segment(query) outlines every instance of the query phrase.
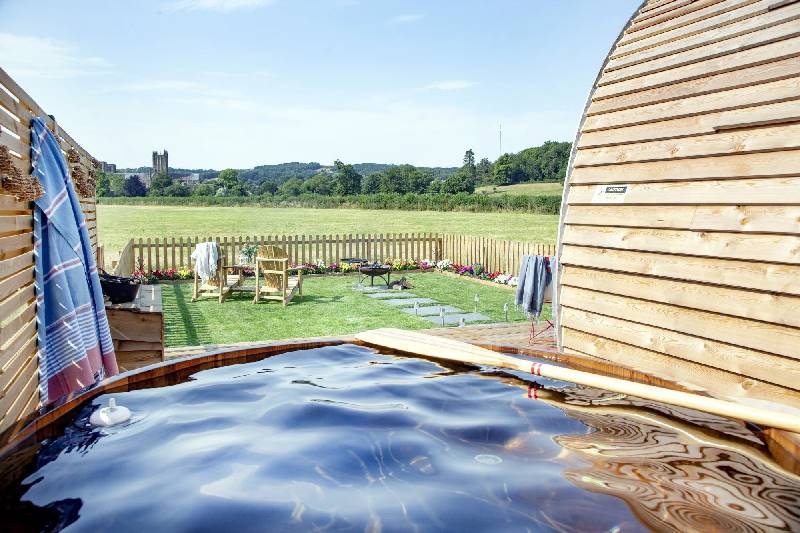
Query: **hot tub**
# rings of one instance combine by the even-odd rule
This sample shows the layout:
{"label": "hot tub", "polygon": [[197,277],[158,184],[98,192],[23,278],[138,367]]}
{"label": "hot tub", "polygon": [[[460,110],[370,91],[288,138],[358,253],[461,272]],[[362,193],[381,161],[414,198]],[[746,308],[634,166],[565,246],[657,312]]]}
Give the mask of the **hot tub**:
{"label": "hot tub", "polygon": [[[160,386],[101,395],[79,405],[53,435],[17,446],[0,463],[4,475],[0,530],[140,531],[569,531],[704,530],[747,531],[800,529],[800,481],[770,461],[757,438],[735,422],[592,389],[489,369],[438,363],[346,344],[287,351],[261,360],[192,372],[187,376],[166,372]],[[132,410],[133,419],[121,426],[97,430],[87,423],[91,412],[112,398]]]}

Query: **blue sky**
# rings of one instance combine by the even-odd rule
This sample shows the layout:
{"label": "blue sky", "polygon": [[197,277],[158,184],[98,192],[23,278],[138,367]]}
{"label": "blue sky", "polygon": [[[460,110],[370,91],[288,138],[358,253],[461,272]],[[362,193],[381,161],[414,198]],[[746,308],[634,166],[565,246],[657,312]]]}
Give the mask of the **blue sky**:
{"label": "blue sky", "polygon": [[150,165],[151,150],[168,148],[171,167],[244,168],[259,164],[290,161],[405,162],[421,165],[458,165],[466,148],[473,147],[478,157],[498,157],[498,125],[503,127],[503,151],[514,151],[549,140],[572,140],[589,90],[607,51],[640,0],[426,0],[238,0],[46,1],[0,0],[0,64],[94,156],[124,166]]}

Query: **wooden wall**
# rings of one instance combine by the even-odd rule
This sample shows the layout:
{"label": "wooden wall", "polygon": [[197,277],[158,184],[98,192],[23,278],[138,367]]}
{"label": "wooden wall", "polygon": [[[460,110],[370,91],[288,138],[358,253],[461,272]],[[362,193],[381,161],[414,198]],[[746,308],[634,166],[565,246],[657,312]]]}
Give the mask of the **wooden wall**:
{"label": "wooden wall", "polygon": [[614,46],[593,89],[577,138],[569,173],[560,229],[559,338],[564,351],[605,357],[637,367],[637,361],[676,358],[716,368],[747,386],[747,377],[800,390],[800,0],[649,0],[638,10]]}
{"label": "wooden wall", "polygon": [[[18,201],[0,189],[0,433],[16,420],[38,408],[38,364],[33,277],[32,203]],[[15,164],[23,173],[30,174],[30,122],[33,116],[47,117],[48,125],[57,135],[64,151],[72,147],[79,151],[84,171],[88,173],[92,158],[37,105],[4,71],[0,68],[0,145],[6,145],[15,157]],[[81,198],[81,204],[86,215],[93,247],[97,246],[97,236],[94,198]]]}

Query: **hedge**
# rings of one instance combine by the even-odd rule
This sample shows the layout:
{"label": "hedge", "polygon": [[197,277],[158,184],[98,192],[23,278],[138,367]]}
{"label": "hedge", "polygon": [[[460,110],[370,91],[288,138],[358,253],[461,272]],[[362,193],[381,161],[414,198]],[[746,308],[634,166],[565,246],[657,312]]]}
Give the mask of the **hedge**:
{"label": "hedge", "polygon": [[561,197],[553,195],[524,195],[504,194],[486,195],[462,193],[458,194],[414,194],[382,193],[373,195],[327,196],[304,194],[294,197],[272,196],[218,197],[214,196],[166,197],[101,197],[97,199],[100,205],[159,206],[242,206],[273,207],[390,209],[420,211],[451,211],[484,212],[510,211],[543,214],[559,214]]}

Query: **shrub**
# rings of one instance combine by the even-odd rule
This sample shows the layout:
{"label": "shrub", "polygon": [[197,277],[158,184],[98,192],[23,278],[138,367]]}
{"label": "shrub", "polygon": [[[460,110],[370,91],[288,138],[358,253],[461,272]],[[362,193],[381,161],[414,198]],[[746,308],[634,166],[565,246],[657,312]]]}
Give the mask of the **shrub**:
{"label": "shrub", "polygon": [[561,196],[538,196],[503,194],[487,195],[464,193],[453,194],[437,193],[384,193],[364,195],[336,196],[326,196],[309,193],[290,195],[280,193],[276,195],[248,196],[137,197],[108,197],[98,198],[98,203],[106,205],[230,206],[329,208],[391,209],[413,211],[451,211],[490,212],[505,211],[544,214],[558,214],[560,209]]}

